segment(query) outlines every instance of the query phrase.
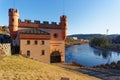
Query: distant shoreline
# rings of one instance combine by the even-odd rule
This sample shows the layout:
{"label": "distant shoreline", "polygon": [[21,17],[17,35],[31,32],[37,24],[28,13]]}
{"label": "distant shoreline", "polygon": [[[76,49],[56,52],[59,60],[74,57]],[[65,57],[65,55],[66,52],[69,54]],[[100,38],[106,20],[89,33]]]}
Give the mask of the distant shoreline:
{"label": "distant shoreline", "polygon": [[77,45],[82,45],[79,43],[77,44],[73,44],[65,45],[65,48],[72,47],[70,46]]}
{"label": "distant shoreline", "polygon": [[110,48],[112,47],[108,48],[104,48],[100,47],[92,46],[89,44],[92,48],[99,49],[100,50],[109,51],[120,52],[120,50],[115,48]]}

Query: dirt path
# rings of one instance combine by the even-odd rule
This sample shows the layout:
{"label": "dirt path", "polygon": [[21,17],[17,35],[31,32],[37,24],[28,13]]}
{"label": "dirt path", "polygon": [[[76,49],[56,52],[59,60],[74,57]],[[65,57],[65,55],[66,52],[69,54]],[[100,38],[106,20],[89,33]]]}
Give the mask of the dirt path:
{"label": "dirt path", "polygon": [[81,68],[76,66],[72,66],[67,64],[63,64],[59,63],[61,64],[57,63],[59,64],[52,64],[63,68],[70,70],[78,72],[92,76],[97,77],[95,78],[99,78],[103,80],[120,80],[120,70],[116,70],[110,69],[112,70],[108,69],[104,69],[96,68],[91,68],[83,67]]}

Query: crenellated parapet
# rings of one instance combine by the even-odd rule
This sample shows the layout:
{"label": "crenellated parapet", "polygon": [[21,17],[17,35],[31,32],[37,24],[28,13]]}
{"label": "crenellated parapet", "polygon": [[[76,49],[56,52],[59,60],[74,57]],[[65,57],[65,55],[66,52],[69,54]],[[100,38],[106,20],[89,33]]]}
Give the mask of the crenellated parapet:
{"label": "crenellated parapet", "polygon": [[10,8],[9,11],[10,12],[17,12],[15,13],[19,12],[17,9]]}
{"label": "crenellated parapet", "polygon": [[[59,33],[60,35],[64,41],[66,37],[68,22],[68,20],[67,16],[64,15],[60,16],[60,21],[58,25],[56,22],[53,22],[49,23],[48,21],[44,21],[42,22],[38,20],[34,20],[34,21],[27,19],[26,19],[23,21],[19,19],[19,11],[16,9],[10,8],[8,12],[9,14],[9,20],[10,34],[13,39],[15,39],[16,38],[19,31],[30,28],[38,28],[45,29],[51,32],[50,33],[52,33],[51,36],[53,36],[53,33],[50,31],[54,31],[53,32],[56,33],[57,33],[59,32],[54,32],[55,31],[57,30],[58,31],[59,29],[60,32]],[[49,29],[51,30],[48,30]]]}
{"label": "crenellated parapet", "polygon": [[35,25],[36,24],[40,24],[40,21],[38,20],[34,20]]}
{"label": "crenellated parapet", "polygon": [[20,22],[18,23],[25,23],[36,24],[40,24],[53,25],[60,25],[56,23],[58,22],[53,22],[49,23],[48,21],[43,21],[42,23],[38,20],[34,20],[34,22],[30,21],[32,20],[26,19],[23,21],[21,19],[17,20]]}
{"label": "crenellated parapet", "polygon": [[61,31],[62,35],[62,39],[65,40],[67,32],[66,33],[68,24],[68,20],[67,16],[63,15],[61,16],[60,17],[60,23],[58,24],[55,22],[53,22],[49,23],[48,21],[44,21],[41,23],[40,21],[36,20],[35,19],[33,23],[31,20],[26,20],[26,19],[23,21],[19,20],[19,28],[23,28],[21,29],[26,28],[35,28],[48,29],[56,29]]}
{"label": "crenellated parapet", "polygon": [[19,16],[19,11],[16,9],[10,8],[9,11],[9,16],[13,16],[14,15]]}
{"label": "crenellated parapet", "polygon": [[53,22],[49,23],[48,21],[43,21],[42,23],[38,20],[34,20],[34,22],[33,22],[30,20],[24,19],[26,20],[22,21],[19,19],[18,24],[19,22],[19,27],[25,27],[23,28],[27,27],[26,28],[30,27],[34,27],[35,29],[35,27],[40,28],[52,28],[61,29],[61,28],[60,24],[55,23],[57,22]]}

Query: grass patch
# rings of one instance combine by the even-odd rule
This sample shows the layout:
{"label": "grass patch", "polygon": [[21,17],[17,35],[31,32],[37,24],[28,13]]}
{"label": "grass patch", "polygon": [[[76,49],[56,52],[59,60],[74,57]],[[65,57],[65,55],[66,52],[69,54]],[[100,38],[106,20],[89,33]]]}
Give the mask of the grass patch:
{"label": "grass patch", "polygon": [[59,80],[63,77],[69,78],[71,80],[97,80],[96,78],[88,76],[83,74],[79,74],[74,72],[71,72],[59,67],[48,64],[43,63],[36,61],[26,58],[25,58],[21,56],[7,56],[9,57],[5,57],[1,60],[0,61],[0,80]]}

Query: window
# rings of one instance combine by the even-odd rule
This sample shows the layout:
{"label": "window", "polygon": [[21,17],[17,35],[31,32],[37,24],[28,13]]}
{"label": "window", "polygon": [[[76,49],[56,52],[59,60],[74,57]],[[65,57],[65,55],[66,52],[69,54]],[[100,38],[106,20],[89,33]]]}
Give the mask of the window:
{"label": "window", "polygon": [[59,37],[58,36],[57,32],[56,34],[55,32],[53,36],[55,37],[53,38],[55,38]]}
{"label": "window", "polygon": [[38,43],[37,39],[35,42],[34,40],[34,44],[37,45]]}
{"label": "window", "polygon": [[30,45],[30,40],[27,40],[27,44]]}
{"label": "window", "polygon": [[30,56],[30,52],[31,51],[27,50],[27,56]]}
{"label": "window", "polygon": [[14,22],[14,19],[12,19],[12,22]]}
{"label": "window", "polygon": [[46,42],[42,41],[42,45],[46,44],[44,43]]}
{"label": "window", "polygon": [[45,55],[45,51],[43,49],[42,51],[42,55]]}

